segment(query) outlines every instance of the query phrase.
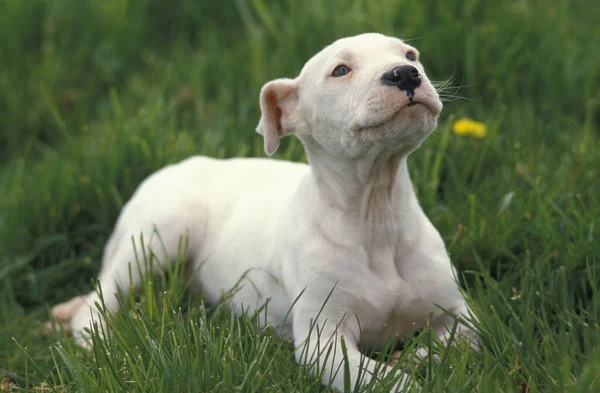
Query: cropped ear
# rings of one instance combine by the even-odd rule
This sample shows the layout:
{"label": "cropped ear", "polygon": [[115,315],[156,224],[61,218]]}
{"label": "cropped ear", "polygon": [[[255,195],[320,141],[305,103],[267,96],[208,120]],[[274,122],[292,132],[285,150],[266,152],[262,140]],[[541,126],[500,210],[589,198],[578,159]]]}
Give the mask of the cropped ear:
{"label": "cropped ear", "polygon": [[288,122],[289,117],[296,107],[298,102],[296,81],[285,78],[271,81],[264,85],[260,94],[260,105],[262,116],[255,131],[264,136],[264,149],[267,155],[271,155],[278,149],[280,142],[280,138],[293,132],[293,128]]}

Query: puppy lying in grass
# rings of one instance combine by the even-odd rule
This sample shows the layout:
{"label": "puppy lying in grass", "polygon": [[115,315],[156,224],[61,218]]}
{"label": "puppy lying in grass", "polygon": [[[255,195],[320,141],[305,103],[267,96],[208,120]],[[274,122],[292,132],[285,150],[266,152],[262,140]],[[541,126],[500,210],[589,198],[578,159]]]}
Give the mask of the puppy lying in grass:
{"label": "puppy lying in grass", "polygon": [[[456,283],[454,271],[439,233],[424,214],[416,198],[407,169],[407,158],[436,127],[442,104],[419,59],[419,51],[400,40],[378,34],[366,34],[338,40],[311,58],[296,79],[275,79],[264,86],[260,95],[261,119],[256,131],[263,135],[266,154],[274,154],[283,136],[293,134],[303,143],[310,165],[257,158],[220,160],[198,156],[161,169],[145,180],[127,203],[106,246],[99,280],[107,309],[115,312],[119,306],[114,294],[131,283],[137,288],[141,284],[138,270],[129,266],[136,258],[131,239],[145,238],[144,244],[134,239],[134,246],[176,259],[180,238],[186,235],[188,261],[209,302],[216,302],[245,275],[240,288],[229,300],[234,313],[251,312],[269,300],[268,315],[260,321],[279,327],[283,335],[305,350],[298,351],[297,362],[314,361],[314,356],[323,357],[313,372],[335,388],[344,390],[344,379],[354,387],[395,372],[394,391],[414,382],[400,370],[364,357],[359,350],[359,344],[379,349],[391,340],[401,340],[411,331],[428,323],[446,344],[456,316],[468,317],[471,313]],[[95,291],[52,308],[52,314],[63,323],[69,323],[76,340],[85,345],[90,322],[103,323],[93,303],[101,301]],[[455,333],[470,337],[473,331],[459,324]],[[425,356],[428,352],[422,348],[417,354]]]}

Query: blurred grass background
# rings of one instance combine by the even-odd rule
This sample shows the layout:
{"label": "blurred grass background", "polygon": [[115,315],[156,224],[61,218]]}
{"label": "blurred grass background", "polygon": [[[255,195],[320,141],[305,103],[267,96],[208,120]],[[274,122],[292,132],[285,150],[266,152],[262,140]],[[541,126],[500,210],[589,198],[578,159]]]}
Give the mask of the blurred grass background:
{"label": "blurred grass background", "polygon": [[[253,132],[259,117],[258,91],[270,79],[295,76],[307,59],[336,38],[371,31],[402,37],[419,49],[430,79],[442,81],[452,78],[461,99],[446,102],[439,129],[410,159],[411,174],[424,208],[445,239],[454,262],[463,274],[488,338],[485,367],[467,371],[479,391],[586,391],[600,370],[600,202],[600,23],[600,7],[592,1],[377,0],[279,0],[223,0],[218,2],[185,0],[0,0],[0,330],[0,372],[23,389],[60,375],[65,387],[77,385],[60,371],[66,366],[52,357],[48,346],[65,338],[40,334],[48,306],[90,289],[92,278],[98,270],[102,248],[122,206],[144,177],[166,164],[198,153],[217,157],[263,156],[261,137]],[[488,134],[483,140],[451,134],[452,119],[467,117],[486,123]],[[301,144],[288,137],[277,158],[304,160]],[[452,391],[436,385],[430,391]]]}

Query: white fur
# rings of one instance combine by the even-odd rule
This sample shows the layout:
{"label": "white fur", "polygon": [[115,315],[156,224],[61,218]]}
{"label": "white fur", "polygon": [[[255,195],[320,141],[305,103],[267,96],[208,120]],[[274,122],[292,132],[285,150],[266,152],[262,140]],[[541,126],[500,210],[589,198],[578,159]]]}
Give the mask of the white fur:
{"label": "white fur", "polygon": [[[470,313],[457,284],[442,238],[421,209],[409,178],[406,159],[436,126],[442,105],[420,62],[408,61],[405,53],[417,50],[399,40],[373,33],[338,40],[311,58],[296,79],[280,79],[267,83],[261,93],[262,118],[256,131],[264,135],[266,153],[273,154],[283,135],[294,134],[303,142],[310,165],[257,158],[220,160],[198,156],[164,168],[145,179],[123,210],[106,248],[99,280],[108,309],[117,310],[116,288],[129,286],[129,263],[136,261],[131,238],[141,250],[140,235],[145,238],[145,246],[161,256],[164,250],[154,228],[158,230],[170,258],[176,257],[180,236],[189,237],[189,262],[209,302],[215,302],[247,272],[240,291],[231,298],[234,311],[254,310],[269,300],[268,323],[282,328],[282,333],[300,347],[308,339],[308,359],[317,347],[317,329],[321,335],[322,346],[331,337],[336,358],[326,363],[323,381],[343,390],[344,367],[334,376],[342,359],[341,338],[345,341],[352,385],[357,383],[361,358],[359,343],[379,348],[388,337],[404,338],[414,327],[422,327],[429,321],[444,341],[454,320],[439,307],[462,316]],[[69,321],[76,338],[83,339],[83,329],[99,317],[93,305],[99,299],[94,291],[87,296],[55,307],[52,312],[63,321]],[[413,65],[419,69],[423,83],[415,91],[416,106],[408,106],[407,92],[381,83],[382,74],[400,65]],[[376,361],[363,358],[363,383],[369,382],[376,367]],[[352,71],[343,77],[331,77],[332,70],[343,63]],[[131,269],[134,287],[141,285],[136,268]],[[410,382],[403,374],[395,388]],[[285,323],[283,318],[298,297]],[[470,333],[463,325],[458,333]],[[319,327],[310,330],[313,319]],[[383,365],[384,373],[392,368]]]}

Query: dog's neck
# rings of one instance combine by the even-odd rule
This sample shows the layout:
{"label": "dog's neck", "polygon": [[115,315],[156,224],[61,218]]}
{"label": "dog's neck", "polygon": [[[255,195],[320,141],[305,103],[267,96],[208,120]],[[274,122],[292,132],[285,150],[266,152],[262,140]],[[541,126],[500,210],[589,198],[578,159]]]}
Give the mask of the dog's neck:
{"label": "dog's neck", "polygon": [[408,217],[399,217],[414,212],[414,205],[418,206],[409,175],[406,161],[407,153],[379,150],[358,159],[342,159],[332,157],[324,152],[308,148],[306,150],[319,196],[319,203],[325,203],[337,210],[344,221],[354,223],[367,250],[394,248],[402,234],[404,221],[413,221]]}

